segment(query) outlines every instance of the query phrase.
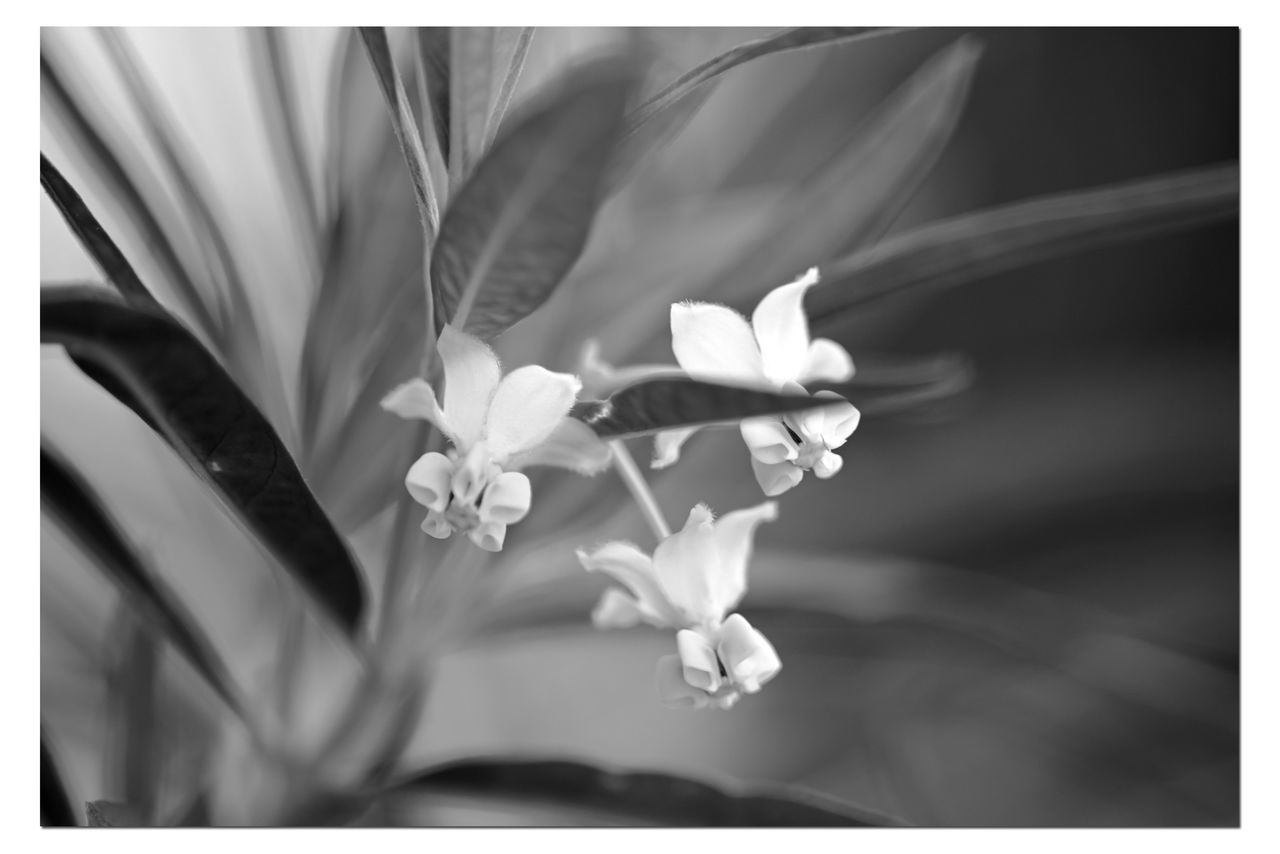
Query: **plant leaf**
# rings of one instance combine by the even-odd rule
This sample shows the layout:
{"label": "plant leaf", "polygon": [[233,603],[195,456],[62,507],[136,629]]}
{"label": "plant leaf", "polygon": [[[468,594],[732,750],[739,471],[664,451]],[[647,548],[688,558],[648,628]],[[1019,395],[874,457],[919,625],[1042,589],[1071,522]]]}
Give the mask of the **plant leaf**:
{"label": "plant leaf", "polygon": [[194,668],[236,713],[243,713],[244,707],[232,680],[211,644],[200,632],[195,621],[163,582],[147,569],[92,489],[56,451],[42,441],[41,452],[41,504],[58,524],[121,590],[126,602],[136,609],[188,659]]}
{"label": "plant leaf", "polygon": [[824,286],[813,289],[806,303],[813,326],[835,326],[862,307],[893,295],[924,289],[957,286],[1055,257],[1104,245],[1190,228],[1238,216],[1239,166],[1232,164],[1139,180],[1019,202],[932,223],[832,262],[822,268]]}
{"label": "plant leaf", "polygon": [[[449,147],[451,185],[456,186],[466,180],[493,138],[488,132],[496,133],[498,124],[493,121],[494,115],[500,121],[499,102],[508,77],[512,90],[519,75],[533,28],[499,27],[451,27],[449,31],[450,142]],[[509,100],[511,91],[504,96]]]}
{"label": "plant leaf", "polygon": [[[800,411],[830,405],[831,401],[806,395],[783,394],[761,388],[717,384],[684,377],[668,377],[644,381],[617,391],[604,401],[579,401],[570,411],[571,416],[585,422],[600,438],[629,438],[672,428],[735,421],[752,417]],[[833,390],[848,389],[843,386],[830,386]]]}
{"label": "plant leaf", "polygon": [[898,819],[794,787],[749,787],[725,783],[717,785],[664,773],[613,770],[573,761],[501,758],[464,759],[431,769],[402,782],[385,794],[392,798],[410,795],[529,802],[565,809],[570,814],[585,812],[609,818],[626,825],[717,827],[770,826],[805,827],[827,826],[854,827],[902,826]]}
{"label": "plant leaf", "polygon": [[138,809],[132,805],[119,803],[106,800],[99,800],[85,803],[86,818],[88,827],[144,827],[148,824],[139,813]]}
{"label": "plant leaf", "polygon": [[445,217],[431,260],[431,278],[435,292],[437,327],[449,322],[489,341],[543,304],[580,255],[601,197],[604,175],[621,129],[622,109],[633,79],[628,66],[611,60],[574,70],[552,98],[506,131],[459,192]]}
{"label": "plant leaf", "polygon": [[674,109],[720,75],[739,65],[771,54],[826,45],[844,44],[872,37],[900,32],[902,28],[874,27],[837,27],[827,28],[801,27],[786,30],[765,38],[741,44],[695,67],[635,108],[627,117],[628,135],[634,133],[646,123]]}
{"label": "plant leaf", "polygon": [[492,144],[499,130],[524,66],[526,57],[535,31],[534,27],[521,27],[518,31],[507,62],[506,69],[495,92],[484,127],[481,151],[487,150]]}
{"label": "plant leaf", "polygon": [[426,155],[405,87],[396,69],[384,27],[361,27],[360,33],[380,88],[389,110],[393,130],[408,168],[422,226],[428,245],[438,228],[440,215]]}
{"label": "plant leaf", "polygon": [[93,379],[109,376],[107,388],[154,428],[247,525],[348,631],[355,630],[365,600],[360,575],[344,544],[307,487],[278,434],[210,354],[185,329],[163,314],[130,308],[113,295],[91,287],[42,288],[41,341],[62,344],[79,365],[91,365]]}
{"label": "plant leaf", "polygon": [[52,756],[42,729],[41,737],[40,800],[40,823],[42,827],[71,827],[77,825],[67,792]]}
{"label": "plant leaf", "polygon": [[109,724],[105,749],[114,789],[122,795],[124,802],[135,805],[140,813],[147,818],[153,815],[163,776],[164,734],[156,719],[158,714],[157,677],[162,665],[163,645],[132,610],[133,606],[126,598],[116,609],[117,613],[108,643],[113,659],[107,678]]}
{"label": "plant leaf", "polygon": [[427,105],[436,134],[437,144],[445,163],[449,163],[450,119],[450,27],[417,27],[416,31],[417,65],[422,71],[424,85],[422,95]]}

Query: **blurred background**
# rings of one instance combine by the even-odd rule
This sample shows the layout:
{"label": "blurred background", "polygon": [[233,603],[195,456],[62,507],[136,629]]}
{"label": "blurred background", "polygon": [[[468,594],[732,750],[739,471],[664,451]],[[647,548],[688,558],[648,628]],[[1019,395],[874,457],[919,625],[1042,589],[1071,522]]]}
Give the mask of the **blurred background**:
{"label": "blurred background", "polygon": [[[535,482],[535,508],[492,568],[493,606],[464,649],[444,660],[403,767],[475,753],[537,753],[706,776],[798,783],[927,825],[1233,825],[1239,814],[1239,232],[1234,222],[1090,251],[951,289],[894,298],[820,333],[843,343],[860,366],[953,352],[969,358],[974,380],[959,396],[902,414],[864,417],[835,480],[808,479],[783,498],[781,519],[760,529],[744,614],[772,640],[786,666],[769,688],[728,713],[667,711],[656,700],[651,673],[671,642],[662,632],[593,633],[587,618],[598,580],[582,577],[571,548],[619,535],[652,546],[616,479],[544,475]],[[780,200],[847,148],[876,106],[929,57],[968,32],[984,47],[964,110],[948,146],[887,233],[996,204],[1239,159],[1239,38],[1236,29],[927,29],[766,58],[730,71],[683,133],[608,203],[566,288],[499,343],[508,367],[531,361],[570,371],[583,340],[598,334],[612,363],[671,361],[664,309],[635,298],[656,278],[692,299],[723,247],[746,248],[742,219],[769,224],[764,243],[782,254],[826,228],[832,255],[842,249],[840,223],[774,219]],[[266,683],[283,613],[298,596],[166,446],[52,348],[42,347],[42,426],[104,495],[137,543],[193,605],[246,684]],[[255,78],[241,31],[142,30],[128,33],[201,161],[283,377],[291,413],[308,370],[302,341],[321,275],[311,260],[254,96]],[[103,795],[116,600],[53,526],[42,524],[42,708],[82,800]],[[702,433],[688,443],[682,463],[651,478],[672,522],[701,500],[723,513],[761,500],[737,436]],[[93,33],[45,29],[41,50],[85,90],[143,164],[154,158]],[[289,32],[311,177],[326,169],[333,70],[345,44],[335,31]],[[383,463],[351,446],[339,465],[303,469],[377,584],[388,514],[351,510],[354,472]],[[399,224],[359,246],[351,282],[410,280],[422,252],[407,182],[369,191]],[[76,185],[149,283],[164,277],[47,105],[42,108],[41,147]],[[647,32],[659,83],[762,31],[667,29]],[[613,31],[546,29],[536,34],[513,110],[572,57],[621,37]],[[44,282],[102,278],[42,195],[41,275]],[[715,282],[714,298],[749,313],[762,290],[779,282]],[[536,820],[514,808],[468,806],[454,820],[519,823]],[[199,772],[198,749],[168,773]],[[368,328],[333,347],[371,346]],[[175,688],[174,718],[191,703]],[[830,257],[795,258],[795,272]],[[175,685],[191,676],[169,661]]]}

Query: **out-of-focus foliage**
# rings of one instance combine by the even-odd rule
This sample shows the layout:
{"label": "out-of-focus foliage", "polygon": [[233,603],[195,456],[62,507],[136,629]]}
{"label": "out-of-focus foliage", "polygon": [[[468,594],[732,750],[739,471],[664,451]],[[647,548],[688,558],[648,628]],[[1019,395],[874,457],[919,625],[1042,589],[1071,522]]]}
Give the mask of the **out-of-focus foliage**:
{"label": "out-of-focus foliage", "polygon": [[[394,509],[418,433],[376,406],[384,392],[417,372],[429,335],[424,236],[404,155],[360,37],[346,32],[44,32],[42,42],[43,145],[159,300],[213,352],[271,424],[355,557],[379,615],[388,564],[416,568],[435,610],[421,632],[437,646],[428,691],[370,674],[361,646],[350,644],[149,429],[53,349],[42,352],[42,423],[162,581],[187,605],[271,737],[271,757],[223,712],[185,661],[159,652],[151,675],[115,662],[130,634],[120,598],[56,524],[42,530],[42,821],[62,823],[69,804],[93,801],[103,822],[150,787],[149,822],[392,821],[447,823],[588,823],[618,818],[510,801],[498,783],[406,805],[351,803],[352,782],[369,774],[382,787],[427,764],[475,754],[533,753],[675,774],[800,784],[920,824],[1230,824],[1238,821],[1238,304],[1235,224],[1238,33],[1228,30],[1001,30],[973,35],[931,31],[879,34],[751,59],[697,88],[623,144],[581,255],[546,303],[495,342],[506,362],[576,371],[584,342],[596,337],[608,362],[670,363],[666,308],[677,299],[715,299],[748,310],[765,290],[816,264],[828,279],[808,300],[817,327],[851,351],[863,381],[907,396],[864,423],[845,447],[842,477],[794,489],[762,541],[743,612],[773,640],[786,666],[767,691],[725,714],[668,712],[655,701],[650,674],[665,642],[642,632],[590,636],[587,615],[601,587],[572,560],[572,547],[643,534],[639,513],[613,478],[539,473],[533,510],[496,558],[478,556],[466,567],[478,590],[432,574],[445,552],[412,529],[398,537]],[[390,32],[390,42],[445,218],[502,143],[577,59],[636,51],[650,59],[634,103],[659,103],[690,69],[717,69],[774,34],[715,30],[597,31]],[[653,478],[663,507],[733,509],[758,492],[740,442],[692,439],[679,466]],[[43,279],[100,279],[45,207]],[[313,776],[291,776],[289,761],[336,743]],[[346,701],[356,694],[377,711],[353,729]],[[155,756],[156,786],[139,785],[138,756]],[[148,714],[163,731],[158,747],[136,736]],[[134,727],[129,755],[106,749]]]}

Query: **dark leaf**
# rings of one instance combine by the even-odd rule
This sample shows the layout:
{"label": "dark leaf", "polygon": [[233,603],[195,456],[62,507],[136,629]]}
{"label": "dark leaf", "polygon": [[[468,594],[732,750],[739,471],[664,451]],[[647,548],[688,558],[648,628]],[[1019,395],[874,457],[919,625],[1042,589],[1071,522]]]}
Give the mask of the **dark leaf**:
{"label": "dark leaf", "polygon": [[169,589],[145,566],[91,488],[55,450],[41,443],[41,504],[54,520],[107,575],[121,590],[127,604],[133,607],[183,654],[197,671],[234,711],[241,712],[243,707],[230,677],[210,642],[201,634],[195,621]]}
{"label": "dark leaf", "polygon": [[134,804],[143,817],[153,815],[162,779],[164,735],[157,719],[159,704],[157,680],[163,659],[163,644],[133,611],[133,603],[126,598],[117,608],[117,616],[108,648],[114,659],[107,680],[109,725],[105,753],[112,773],[110,782],[126,803]]}
{"label": "dark leaf", "polygon": [[755,827],[776,826],[799,827],[875,827],[902,826],[901,820],[794,787],[750,787],[726,784],[718,785],[662,773],[615,771],[570,760],[465,759],[427,771],[400,784],[386,794],[393,798],[415,795],[534,803],[566,810],[570,815],[585,813],[614,819],[618,823],[632,826]]}
{"label": "dark leaf", "polygon": [[41,740],[40,821],[42,827],[69,827],[77,825],[67,792],[42,732]]}
{"label": "dark leaf", "polygon": [[678,427],[710,424],[760,416],[800,411],[830,404],[830,400],[805,395],[783,394],[758,388],[717,384],[688,378],[669,377],[644,381],[617,391],[604,401],[582,401],[574,405],[570,415],[584,422],[601,438],[626,438]]}
{"label": "dark leaf", "polygon": [[605,173],[621,128],[622,109],[633,78],[628,68],[616,62],[603,62],[573,71],[551,99],[506,130],[460,191],[447,213],[431,259],[431,278],[435,292],[437,327],[449,322],[489,341],[543,304],[579,257],[599,203]]}
{"label": "dark leaf", "polygon": [[957,286],[1055,257],[1156,234],[1187,229],[1238,216],[1239,166],[1232,164],[1030,200],[944,220],[893,237],[873,247],[835,261],[822,268],[824,286],[812,290],[806,304],[813,325],[834,326],[859,308],[889,296],[921,289]]}
{"label": "dark leaf", "polygon": [[436,197],[426,156],[413,114],[408,94],[396,69],[384,27],[361,27],[360,33],[384,99],[389,109],[392,128],[408,168],[420,219],[426,240],[430,241],[438,226],[439,214]]}
{"label": "dark leaf", "polygon": [[163,314],[130,308],[113,295],[91,287],[42,289],[42,341],[62,344],[79,365],[93,365],[94,377],[111,376],[109,390],[128,389],[122,400],[167,441],[205,482],[209,483],[291,573],[295,575],[347,630],[356,629],[365,599],[359,572],[344,544],[310,492],[279,436],[211,355],[185,329]]}
{"label": "dark leaf", "polygon": [[147,824],[136,808],[130,805],[104,800],[99,800],[85,803],[87,823],[88,827],[143,827]]}

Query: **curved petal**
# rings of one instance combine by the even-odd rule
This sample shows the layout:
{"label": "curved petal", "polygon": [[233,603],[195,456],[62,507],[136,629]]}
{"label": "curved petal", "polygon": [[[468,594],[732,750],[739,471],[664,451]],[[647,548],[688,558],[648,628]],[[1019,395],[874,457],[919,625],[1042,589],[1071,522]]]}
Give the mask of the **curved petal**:
{"label": "curved petal", "polygon": [[846,382],[854,376],[855,370],[851,356],[843,346],[829,339],[819,338],[810,343],[804,367],[798,380],[802,383],[823,381],[830,382]]}
{"label": "curved petal", "polygon": [[431,452],[420,457],[410,468],[405,479],[405,485],[414,500],[434,511],[442,513],[448,506],[454,469],[454,463],[441,453]]}
{"label": "curved petal", "polygon": [[804,313],[803,298],[808,289],[819,281],[818,268],[811,268],[794,282],[775,288],[760,301],[752,315],[752,327],[760,349],[765,377],[776,383],[796,381],[803,375],[808,359],[810,342],[807,318]]}
{"label": "curved petal", "polygon": [[834,404],[822,407],[823,425],[821,429],[821,437],[827,448],[832,449],[842,446],[856,429],[860,421],[860,413],[852,404],[836,393],[827,391],[819,391],[814,397],[834,400]]}
{"label": "curved petal", "polygon": [[490,522],[479,525],[469,532],[468,536],[476,546],[486,551],[493,552],[500,552],[503,547],[507,525],[496,522]]}
{"label": "curved petal", "polygon": [[703,709],[712,702],[706,693],[690,686],[684,679],[681,661],[679,655],[668,655],[659,659],[656,670],[656,679],[658,694],[663,704],[672,708],[686,708]]}
{"label": "curved petal", "polygon": [[828,451],[814,464],[813,469],[815,475],[821,479],[828,479],[832,477],[840,471],[843,465],[843,460],[841,456],[831,451]]}
{"label": "curved petal", "polygon": [[493,479],[485,489],[479,509],[481,522],[496,522],[505,525],[517,523],[527,515],[531,500],[531,485],[527,476],[518,472],[503,472]]}
{"label": "curved petal", "polygon": [[711,512],[705,505],[699,504],[692,509],[682,530],[663,540],[655,550],[652,563],[655,575],[666,597],[687,620],[694,624],[716,624],[725,614],[715,609],[719,597],[714,586],[720,575],[720,559],[715,538]]}
{"label": "curved petal", "polygon": [[494,460],[500,463],[517,453],[531,449],[548,439],[572,406],[582,384],[572,374],[554,373],[535,364],[516,369],[502,379],[492,399],[486,424],[487,442]]}
{"label": "curved petal", "polygon": [[659,625],[675,626],[681,624],[681,619],[662,592],[654,572],[652,560],[632,544],[613,540],[588,553],[577,549],[576,554],[583,568],[590,572],[603,571],[621,584],[633,594],[642,610],[652,615]]}
{"label": "curved petal", "polygon": [[701,379],[735,379],[753,382],[760,382],[764,377],[759,347],[750,326],[744,317],[724,306],[706,303],[686,302],[672,305],[670,315],[673,352],[680,366],[693,377]]}
{"label": "curved petal", "polygon": [[455,444],[464,451],[479,441],[482,435],[489,406],[501,376],[501,367],[496,354],[481,340],[447,325],[441,332],[437,347],[443,365],[445,381],[443,400],[444,416],[455,432]]}
{"label": "curved petal", "polygon": [[764,636],[750,625],[740,614],[733,614],[725,622],[722,628],[718,645],[718,654],[734,683],[748,693],[755,693],[778,673],[782,666],[776,651]]}
{"label": "curved petal", "polygon": [[781,419],[775,415],[743,420],[740,425],[741,434],[753,458],[762,462],[774,464],[795,459],[798,455],[798,448]]}
{"label": "curved petal", "polygon": [[438,427],[452,442],[457,443],[454,433],[439,405],[432,386],[422,378],[415,378],[398,386],[388,393],[379,403],[382,408],[402,418],[426,420]]}
{"label": "curved petal", "polygon": [[682,446],[691,436],[699,430],[700,426],[693,426],[661,431],[654,435],[654,453],[650,465],[651,469],[660,469],[668,467],[679,460]]}
{"label": "curved petal", "polygon": [[551,466],[567,469],[583,475],[595,475],[609,466],[612,460],[612,449],[582,422],[574,418],[566,417],[561,419],[547,439],[532,448],[514,455],[508,459],[505,468],[510,471],[531,466]]}
{"label": "curved petal", "polygon": [[766,496],[773,497],[783,494],[798,484],[803,478],[804,471],[788,461],[775,464],[767,464],[752,458],[751,464],[758,483]]}
{"label": "curved petal", "polygon": [[451,485],[454,502],[467,506],[474,507],[488,484],[500,474],[500,468],[492,461],[486,444],[482,441],[471,447],[462,460],[455,465]]}
{"label": "curved petal", "polygon": [[676,632],[677,648],[682,667],[683,678],[690,686],[713,694],[719,689],[721,682],[720,665],[715,650],[707,639],[700,633],[687,629]]}
{"label": "curved petal", "polygon": [[617,588],[611,587],[603,593],[591,616],[593,626],[601,630],[630,628],[644,622],[652,624],[652,616],[645,613],[637,599]]}
{"label": "curved petal", "polygon": [[421,524],[421,530],[430,536],[437,539],[447,539],[453,532],[453,527],[445,518],[442,514],[434,510],[430,510]]}
{"label": "curved petal", "polygon": [[756,529],[759,524],[776,520],[778,516],[777,503],[766,501],[754,507],[734,511],[724,515],[714,523],[714,533],[720,558],[720,577],[714,586],[717,596],[716,608],[722,613],[726,613],[739,603],[746,591],[748,568]]}

